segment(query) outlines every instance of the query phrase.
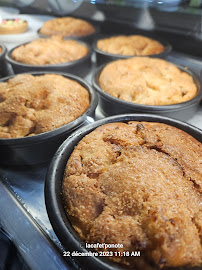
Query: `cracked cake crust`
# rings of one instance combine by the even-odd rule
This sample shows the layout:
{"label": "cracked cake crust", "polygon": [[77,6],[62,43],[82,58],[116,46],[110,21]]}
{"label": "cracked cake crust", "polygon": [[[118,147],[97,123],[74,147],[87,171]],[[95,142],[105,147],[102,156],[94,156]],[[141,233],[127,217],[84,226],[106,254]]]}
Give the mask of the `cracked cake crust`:
{"label": "cracked cake crust", "polygon": [[113,96],[122,100],[134,103],[148,105],[170,105],[185,102],[193,98],[197,93],[197,87],[191,75],[181,70],[173,64],[161,59],[157,59],[145,57],[137,57],[128,59],[114,61],[106,65],[101,72],[99,77],[98,82],[102,90]]}
{"label": "cracked cake crust", "polygon": [[86,111],[89,106],[89,93],[85,88],[75,81],[60,75],[52,74],[47,74],[38,76],[34,76],[27,74],[22,74],[14,77],[6,82],[0,83],[0,138],[16,138],[30,136],[53,130],[70,122],[82,115]]}
{"label": "cracked cake crust", "polygon": [[117,36],[98,40],[97,43],[97,48],[102,51],[112,54],[124,55],[129,56],[144,56],[149,55],[158,54],[164,51],[165,47],[159,42],[150,38],[139,35],[135,35],[127,36],[121,35],[123,36]]}
{"label": "cracked cake crust", "polygon": [[40,28],[40,33],[48,36],[59,35],[65,37],[69,37],[78,36],[80,37],[92,34],[96,31],[93,25],[88,22],[87,21],[71,17],[64,17],[62,18],[58,18],[50,20],[44,23],[41,29]]}
{"label": "cracked cake crust", "polygon": [[128,251],[141,250],[141,257],[111,257],[114,261],[136,269],[153,269],[169,267],[192,266],[198,266],[202,264],[202,200],[201,196],[202,188],[202,144],[188,134],[174,127],[159,123],[137,122],[130,122],[126,123],[113,123],[100,126],[81,140],[75,148],[68,161],[64,175],[63,190],[63,196],[65,209],[74,228],[82,239],[89,243],[106,243],[123,244],[123,248],[115,251]]}
{"label": "cracked cake crust", "polygon": [[74,40],[64,40],[59,37],[53,37],[51,38],[44,38],[34,40],[26,44],[20,46],[16,48],[12,51],[11,56],[15,61],[20,62],[31,65],[51,65],[72,62],[70,61],[75,61],[84,57],[88,54],[88,49],[85,45],[78,42]]}

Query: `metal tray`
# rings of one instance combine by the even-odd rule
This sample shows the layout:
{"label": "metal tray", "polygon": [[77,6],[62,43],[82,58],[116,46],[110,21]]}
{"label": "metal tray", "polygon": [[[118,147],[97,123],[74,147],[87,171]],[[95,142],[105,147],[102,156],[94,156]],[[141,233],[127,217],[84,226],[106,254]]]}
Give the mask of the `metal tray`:
{"label": "metal tray", "polygon": [[[80,269],[71,257],[67,257],[63,256],[64,249],[57,238],[50,224],[45,207],[44,196],[44,180],[48,164],[41,166],[33,166],[22,168],[0,167],[0,224],[10,236],[15,244],[18,248],[19,252],[31,269],[41,270],[48,269]],[[168,56],[168,60],[184,66],[187,66],[200,76],[202,66],[201,63],[201,59],[188,56],[174,51]],[[187,122],[202,129],[202,105],[201,103],[199,109],[195,115],[190,119]],[[95,120],[103,118],[103,116],[99,110],[97,107]],[[86,80],[91,83],[91,78],[92,74],[91,73],[87,75]],[[95,65],[93,65],[94,70]]]}

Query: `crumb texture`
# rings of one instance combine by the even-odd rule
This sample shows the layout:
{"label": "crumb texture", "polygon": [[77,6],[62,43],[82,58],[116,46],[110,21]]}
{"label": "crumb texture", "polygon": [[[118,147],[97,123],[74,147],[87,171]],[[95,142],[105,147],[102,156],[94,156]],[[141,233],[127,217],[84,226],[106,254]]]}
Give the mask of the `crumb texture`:
{"label": "crumb texture", "polygon": [[88,48],[84,45],[74,40],[64,40],[59,37],[53,37],[51,38],[38,39],[24,45],[18,46],[20,47],[15,48],[11,54],[12,59],[18,62],[21,62],[26,64],[35,65],[50,65],[64,63],[77,60],[82,58],[88,54]]}
{"label": "crumb texture", "polygon": [[101,50],[102,51],[112,54],[124,55],[129,56],[142,56],[158,54],[164,51],[165,47],[159,42],[150,38],[139,35],[132,35],[130,36],[117,36],[98,40],[97,44],[97,48]]}
{"label": "crumb texture", "polygon": [[161,59],[155,59],[144,57],[136,57],[134,58],[114,61],[106,65],[99,76],[98,82],[102,90],[115,97],[129,102],[147,105],[167,105],[179,103],[187,101],[194,97],[197,92],[197,87],[193,80],[192,76],[181,70],[171,63]]}
{"label": "crumb texture", "polygon": [[113,249],[113,251],[141,251],[141,257],[126,256],[111,257],[114,261],[122,264],[132,269],[166,269],[170,267],[176,269],[183,266],[191,267],[198,266],[201,270],[202,257],[202,144],[188,134],[174,127],[159,123],[137,122],[113,123],[100,126],[81,140],[75,148],[67,163],[63,184],[63,198],[66,211],[74,228],[83,240],[89,243],[123,244],[123,248]]}
{"label": "crumb texture", "polygon": [[59,35],[64,37],[79,36],[84,36],[89,35],[95,32],[95,29],[93,25],[88,22],[84,20],[71,17],[65,17],[61,18],[58,18],[45,22],[41,29],[40,28],[40,33],[46,35],[50,36],[55,35]]}
{"label": "crumb texture", "polygon": [[38,76],[34,76],[26,74],[18,75],[6,82],[0,84],[0,138],[15,138],[35,135],[55,129],[72,121],[84,113],[89,106],[89,96],[88,91],[77,82],[59,75],[49,74]]}

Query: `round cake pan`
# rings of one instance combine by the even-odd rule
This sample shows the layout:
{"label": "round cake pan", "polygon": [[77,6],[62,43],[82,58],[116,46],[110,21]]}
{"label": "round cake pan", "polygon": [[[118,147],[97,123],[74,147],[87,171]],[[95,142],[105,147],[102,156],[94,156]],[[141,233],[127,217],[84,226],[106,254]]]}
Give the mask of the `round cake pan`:
{"label": "round cake pan", "polygon": [[[189,124],[180,121],[165,117],[146,114],[126,114],[124,115],[119,115],[106,118],[93,123],[78,130],[69,137],[59,148],[54,156],[47,172],[45,184],[45,199],[46,207],[50,221],[55,232],[67,253],[75,251],[82,252],[89,252],[85,247],[85,243],[80,238],[72,226],[64,209],[61,193],[62,189],[63,176],[67,162],[74,148],[82,138],[100,126],[109,123],[118,122],[141,121],[164,123],[173,126],[186,132],[202,143],[202,130],[199,129]],[[79,256],[74,258],[80,266],[81,264],[83,269],[97,269],[108,270],[123,269],[121,266],[107,259],[102,259],[102,257],[87,257]]]}
{"label": "round cake pan", "polygon": [[0,54],[0,77],[4,77],[9,75],[9,70],[7,62],[5,58],[7,52],[7,48],[3,45],[0,45],[0,48],[2,48],[2,52]]}
{"label": "round cake pan", "polygon": [[[67,39],[72,39],[85,42],[86,43],[90,45],[92,45],[93,42],[99,32],[99,25],[94,23],[93,22],[94,29],[95,27],[95,32],[91,34],[83,36],[72,36],[64,37],[64,39],[69,40]],[[37,33],[40,38],[51,38],[49,37],[51,36],[40,33],[41,28],[37,30]],[[92,24],[92,22],[85,19],[85,21],[87,21]]]}
{"label": "round cake pan", "polygon": [[91,59],[92,51],[91,47],[87,44],[81,41],[77,41],[80,43],[84,45],[88,48],[88,52],[87,55],[78,60],[72,61],[65,63],[46,65],[32,65],[16,61],[11,57],[12,52],[16,49],[16,48],[29,43],[29,42],[19,45],[9,51],[6,56],[6,59],[11,65],[15,74],[27,72],[32,71],[54,71],[65,72],[73,74],[81,77],[85,77],[89,72],[91,68]]}
{"label": "round cake pan", "polygon": [[[51,131],[46,132],[32,136],[19,138],[7,139],[0,138],[0,164],[12,166],[22,166],[36,164],[44,163],[50,161],[58,147],[70,134],[81,126],[90,123],[90,121],[95,114],[95,110],[98,102],[97,94],[93,90],[91,86],[82,79],[74,75],[69,74],[65,73],[53,72],[29,72],[28,74],[36,75],[53,74],[58,74],[73,80],[77,82],[81,85],[88,90],[90,98],[90,106],[81,116],[69,123]],[[0,80],[0,82],[4,82],[8,80],[15,76],[10,76]]]}
{"label": "round cake pan", "polygon": [[94,88],[97,92],[99,97],[99,106],[101,111],[105,116],[109,116],[114,115],[126,113],[139,113],[158,114],[169,117],[175,118],[181,120],[186,120],[192,117],[196,112],[199,106],[202,96],[201,84],[198,76],[188,69],[184,68],[180,66],[176,65],[178,68],[192,76],[193,80],[197,87],[197,95],[188,101],[176,104],[168,105],[145,105],[129,102],[116,98],[102,90],[98,82],[100,74],[105,66],[103,65],[97,69],[94,74],[92,78],[92,84]]}
{"label": "round cake pan", "polygon": [[[80,40],[89,44],[89,45],[93,45],[92,44],[94,40],[98,34],[100,30],[100,24],[95,21],[93,22],[85,18],[84,20],[93,25],[95,29],[95,32],[89,35],[81,36],[72,36],[64,37],[64,39],[74,39],[79,41]],[[43,33],[40,33],[41,28],[40,27],[37,31],[37,35],[38,33],[39,37],[44,38],[49,38],[50,36],[42,34]],[[78,17],[77,17],[73,17],[77,19],[83,19]]]}
{"label": "round cake pan", "polygon": [[[98,40],[106,38],[118,36],[116,35],[98,35],[96,39],[94,41],[92,46],[96,56],[96,62],[97,66],[108,63],[108,62],[120,59],[126,59],[130,58],[135,57],[134,55],[132,56],[121,55],[117,54],[113,54],[105,52],[97,48],[97,44]],[[172,46],[166,41],[160,38],[158,38],[147,36],[154,39],[158,41],[163,45],[164,45],[165,49],[163,52],[156,54],[151,55],[137,56],[139,57],[143,57],[145,56],[149,57],[162,58],[166,58],[171,51],[172,50]]]}

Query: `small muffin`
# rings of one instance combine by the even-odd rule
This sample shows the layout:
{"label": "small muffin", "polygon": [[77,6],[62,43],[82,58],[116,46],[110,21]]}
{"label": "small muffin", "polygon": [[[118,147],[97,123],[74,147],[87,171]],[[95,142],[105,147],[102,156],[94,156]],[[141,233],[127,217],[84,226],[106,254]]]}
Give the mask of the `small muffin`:
{"label": "small muffin", "polygon": [[18,34],[23,33],[27,30],[28,24],[28,22],[27,21],[22,19],[17,19],[18,18],[14,19],[3,19],[0,24],[0,33],[1,35],[12,34]]}
{"label": "small muffin", "polygon": [[83,114],[89,106],[89,94],[87,90],[77,82],[60,75],[53,74],[49,74],[38,76],[34,76],[27,74],[21,74],[23,75],[18,75],[6,82],[0,83],[0,138],[16,138],[34,135],[53,130],[74,120]]}
{"label": "small muffin", "polygon": [[24,63],[32,65],[51,65],[70,62],[70,61],[74,61],[82,58],[88,54],[88,49],[85,45],[78,42],[74,40],[64,40],[59,37],[53,37],[51,38],[38,39],[24,45],[22,45],[13,50],[11,56],[15,61]]}
{"label": "small muffin", "polygon": [[40,30],[40,33],[46,35],[50,36],[57,35],[64,37],[80,37],[92,34],[96,31],[93,25],[84,20],[78,19],[71,17],[64,17],[62,18],[58,18],[50,20],[44,23],[44,24]]}
{"label": "small muffin", "polygon": [[188,73],[182,71],[173,64],[161,59],[150,58],[146,57],[137,57],[128,59],[114,61],[106,65],[99,76],[98,82],[102,90],[115,97],[125,101],[147,105],[167,105],[179,103],[187,101],[193,98],[197,93],[197,87],[192,78]]}
{"label": "small muffin", "polygon": [[[201,195],[202,189],[202,144],[188,134],[174,127],[160,123],[138,122],[130,122],[128,123],[111,123],[99,127],[84,137],[75,148],[67,162],[62,189],[65,210],[74,228],[82,239],[91,244],[101,243],[119,245],[119,247],[96,249],[100,251],[105,251],[108,257],[116,262],[124,265],[131,269],[145,270],[152,269],[162,269],[166,267],[201,266],[202,262],[202,199]],[[140,251],[140,256],[134,257],[135,251]]]}
{"label": "small muffin", "polygon": [[1,46],[0,49],[0,54],[1,54],[3,50]]}
{"label": "small muffin", "polygon": [[112,54],[115,54],[129,56],[144,56],[149,55],[158,54],[164,51],[165,47],[159,42],[150,38],[144,36],[138,35],[134,35],[128,36],[120,35],[122,36],[117,36],[98,40],[97,43],[97,48],[102,51]]}

